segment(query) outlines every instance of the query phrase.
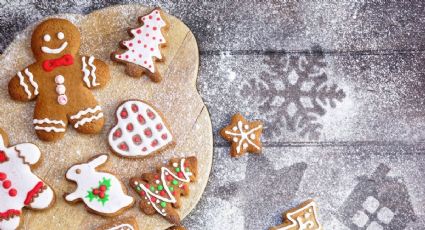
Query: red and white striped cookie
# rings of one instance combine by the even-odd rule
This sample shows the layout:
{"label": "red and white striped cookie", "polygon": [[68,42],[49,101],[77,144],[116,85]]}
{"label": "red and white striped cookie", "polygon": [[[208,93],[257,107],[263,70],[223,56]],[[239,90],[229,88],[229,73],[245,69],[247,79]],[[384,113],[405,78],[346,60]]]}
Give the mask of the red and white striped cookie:
{"label": "red and white striped cookie", "polygon": [[142,157],[162,150],[166,147],[173,143],[173,138],[169,128],[159,112],[151,105],[146,102],[138,100],[129,100],[120,105],[116,111],[117,124],[110,131],[108,140],[111,148],[114,152],[124,157]]}

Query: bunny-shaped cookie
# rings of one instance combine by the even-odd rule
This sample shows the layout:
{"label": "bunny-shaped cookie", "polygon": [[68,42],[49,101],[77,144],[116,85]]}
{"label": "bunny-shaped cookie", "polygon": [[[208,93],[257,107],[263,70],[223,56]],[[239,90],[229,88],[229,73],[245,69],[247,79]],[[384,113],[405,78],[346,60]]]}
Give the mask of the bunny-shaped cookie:
{"label": "bunny-shaped cookie", "polygon": [[134,198],[127,195],[125,187],[122,184],[115,176],[109,173],[96,171],[96,168],[103,164],[107,161],[108,157],[105,153],[104,155],[99,155],[88,161],[87,163],[77,164],[68,169],[66,176],[67,179],[76,183],[77,187],[74,192],[65,195],[65,200],[69,202],[75,202],[82,200],[90,211],[100,215],[109,216],[113,216],[117,215],[125,209],[131,207],[134,203]]}

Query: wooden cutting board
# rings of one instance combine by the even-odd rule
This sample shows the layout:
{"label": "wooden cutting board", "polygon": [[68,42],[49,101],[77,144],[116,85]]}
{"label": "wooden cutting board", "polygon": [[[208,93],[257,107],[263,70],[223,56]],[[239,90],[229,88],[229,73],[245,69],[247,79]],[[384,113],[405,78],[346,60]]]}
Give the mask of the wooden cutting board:
{"label": "wooden cutting board", "polygon": [[[199,162],[199,173],[197,182],[190,184],[191,194],[183,199],[183,204],[179,211],[182,220],[196,206],[207,184],[212,162],[213,146],[211,121],[207,110],[196,88],[199,60],[198,48],[194,36],[186,25],[173,16],[165,15],[170,25],[168,36],[168,47],[162,50],[166,61],[157,65],[163,77],[161,83],[153,83],[147,77],[139,78],[131,78],[124,73],[124,66],[111,62],[109,58],[110,53],[117,48],[120,41],[128,38],[127,27],[137,27],[137,17],[148,13],[153,9],[138,5],[113,6],[86,15],[64,15],[52,16],[69,19],[79,27],[82,37],[80,54],[92,55],[107,62],[110,66],[111,80],[106,88],[93,91],[102,106],[107,121],[100,135],[81,135],[70,128],[63,139],[55,143],[46,143],[37,139],[32,124],[34,102],[24,103],[13,101],[8,94],[8,82],[17,72],[34,61],[30,47],[30,37],[36,23],[20,33],[0,58],[0,126],[8,133],[12,144],[24,142],[31,142],[39,146],[42,152],[41,164],[33,171],[52,186],[56,193],[57,198],[54,206],[46,211],[24,211],[22,229],[94,229],[98,226],[114,219],[101,217],[87,212],[82,203],[72,205],[65,202],[62,195],[66,192],[73,192],[75,185],[65,180],[65,172],[72,164],[85,161],[97,154],[108,153],[110,157],[105,169],[117,175],[127,187],[130,193],[138,202],[141,198],[129,188],[128,181],[130,177],[154,170],[156,166],[173,157],[196,155]],[[162,153],[143,159],[123,159],[110,152],[107,142],[107,135],[115,120],[114,111],[121,102],[129,99],[140,99],[148,101],[158,108],[169,122],[176,141],[176,146]],[[123,213],[120,217],[136,216],[140,229],[164,229],[171,225],[159,215],[146,216],[139,210],[137,203],[132,209]]]}

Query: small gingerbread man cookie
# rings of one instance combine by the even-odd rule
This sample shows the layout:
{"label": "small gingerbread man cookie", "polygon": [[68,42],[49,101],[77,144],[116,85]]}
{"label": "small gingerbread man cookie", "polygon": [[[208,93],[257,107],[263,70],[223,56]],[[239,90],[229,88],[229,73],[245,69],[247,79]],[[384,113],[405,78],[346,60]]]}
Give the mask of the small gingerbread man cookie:
{"label": "small gingerbread man cookie", "polygon": [[49,208],[55,202],[55,195],[52,189],[43,181],[31,171],[31,167],[39,161],[41,153],[38,147],[30,143],[24,143],[9,147],[8,139],[6,133],[0,129],[0,184],[2,185],[0,188],[0,229],[17,229],[22,221],[22,211],[23,207],[35,210],[41,210]]}
{"label": "small gingerbread man cookie", "polygon": [[270,230],[322,230],[322,227],[318,221],[317,216],[317,204],[311,199],[304,202],[299,206],[294,208],[287,211],[283,214],[283,224],[270,228]]}
{"label": "small gingerbread man cookie", "polygon": [[263,128],[263,125],[261,121],[248,122],[242,115],[238,113],[233,116],[231,120],[231,124],[227,126],[220,131],[220,135],[225,139],[232,143],[230,153],[232,157],[237,157],[241,156],[247,152],[256,153],[261,153],[262,149],[262,144],[260,140]]}
{"label": "small gingerbread man cookie", "polygon": [[78,28],[67,20],[54,18],[44,21],[36,27],[32,35],[31,46],[36,61],[19,72],[9,81],[9,93],[13,99],[20,101],[27,101],[36,100],[33,124],[39,138],[46,141],[53,141],[62,138],[67,128],[69,122],[78,132],[90,134],[99,133],[104,124],[104,118],[100,105],[89,90],[105,86],[109,79],[109,67],[103,62],[91,56],[82,56],[78,54],[80,43],[80,34]]}

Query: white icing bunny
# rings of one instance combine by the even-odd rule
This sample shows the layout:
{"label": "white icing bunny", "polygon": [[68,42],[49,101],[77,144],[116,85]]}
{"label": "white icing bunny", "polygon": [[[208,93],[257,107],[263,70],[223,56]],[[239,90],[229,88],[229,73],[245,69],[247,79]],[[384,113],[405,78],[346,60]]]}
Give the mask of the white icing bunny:
{"label": "white icing bunny", "polygon": [[39,161],[41,153],[38,147],[33,144],[27,143],[15,145],[7,148],[8,143],[6,135],[0,128],[0,184],[3,184],[0,188],[0,230],[16,229],[20,225],[22,213],[22,208],[26,207],[37,210],[48,208],[54,201],[55,196],[53,190],[32,172],[30,166],[35,164]]}
{"label": "white icing bunny", "polygon": [[73,165],[66,173],[66,179],[73,181],[77,184],[77,189],[73,192],[65,196],[66,201],[71,202],[75,202],[79,200],[83,201],[89,209],[101,215],[111,216],[116,214],[126,208],[132,206],[134,202],[134,198],[127,195],[120,181],[113,175],[109,173],[96,171],[96,168],[103,164],[107,161],[108,157],[106,154],[97,156],[88,162],[86,163]]}

